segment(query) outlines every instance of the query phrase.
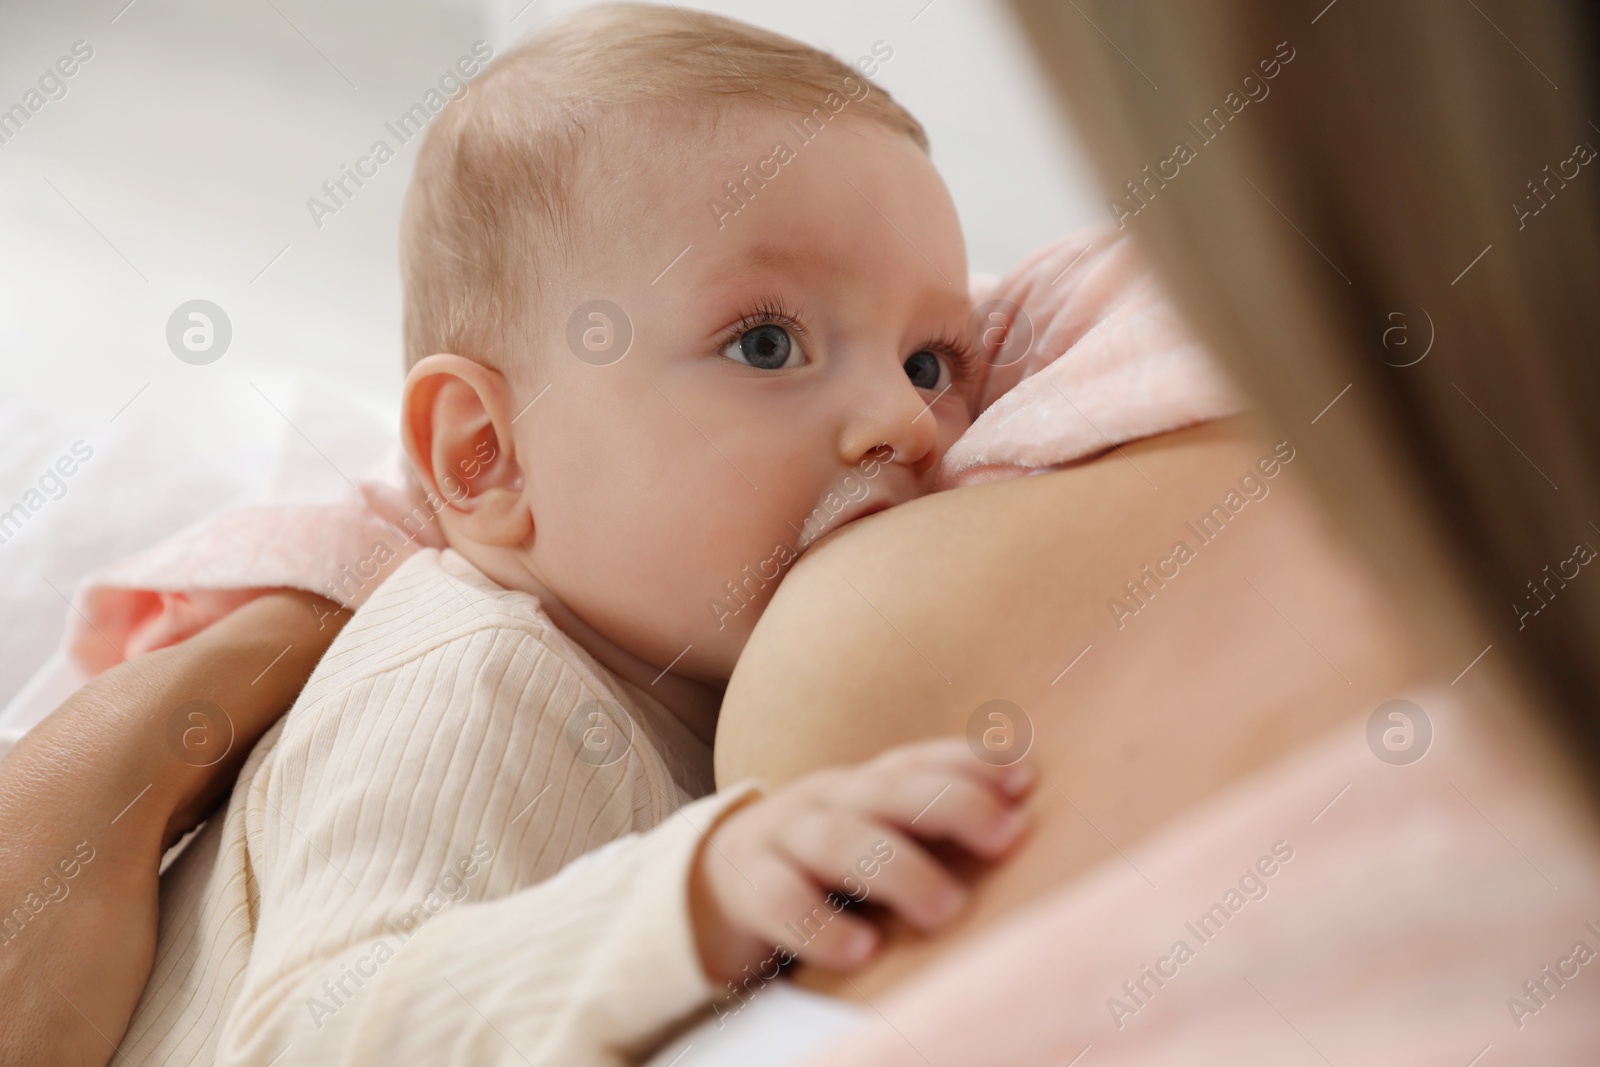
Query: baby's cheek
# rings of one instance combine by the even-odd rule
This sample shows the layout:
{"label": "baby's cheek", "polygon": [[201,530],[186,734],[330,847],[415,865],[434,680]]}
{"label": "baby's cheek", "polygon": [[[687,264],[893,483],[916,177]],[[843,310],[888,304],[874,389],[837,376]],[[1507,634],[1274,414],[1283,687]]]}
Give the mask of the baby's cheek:
{"label": "baby's cheek", "polygon": [[658,626],[678,641],[668,658],[695,642],[694,656],[711,647],[736,658],[755,623],[798,557],[799,525],[816,502],[817,491],[806,482],[806,470],[798,461],[782,465],[742,463],[741,467],[761,488],[755,489],[741,479],[735,486],[716,485],[694,494],[684,493],[667,516],[654,511],[648,523],[658,532],[634,562],[635,596],[650,596],[658,603]]}
{"label": "baby's cheek", "polygon": [[744,529],[748,516],[730,515],[701,524],[694,536],[661,548],[660,573],[677,576],[671,583],[691,639],[708,623],[717,632],[728,629],[734,619],[746,620],[759,613],[793,557],[792,549],[769,531]]}
{"label": "baby's cheek", "polygon": [[679,603],[675,628],[679,646],[672,653],[691,645],[696,667],[714,677],[727,678],[787,569],[770,552],[753,554],[752,559],[738,564],[701,571]]}

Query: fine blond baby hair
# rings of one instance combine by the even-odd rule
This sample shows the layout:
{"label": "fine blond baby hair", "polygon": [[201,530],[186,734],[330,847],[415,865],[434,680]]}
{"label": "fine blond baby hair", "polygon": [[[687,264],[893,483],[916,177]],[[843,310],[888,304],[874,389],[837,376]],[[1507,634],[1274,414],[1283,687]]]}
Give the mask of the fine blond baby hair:
{"label": "fine blond baby hair", "polygon": [[906,135],[927,152],[928,140],[920,123],[867,77],[894,52],[881,41],[853,67],[833,56],[793,39],[721,16],[643,3],[606,3],[583,8],[552,21],[491,64],[465,94],[447,104],[426,131],[403,215],[400,251],[404,305],[405,367],[435,352],[453,352],[512,373],[526,373],[526,361],[510,359],[537,316],[560,310],[541,306],[587,236],[582,222],[597,210],[579,195],[594,172],[584,168],[587,140],[628,132],[644,144],[663,146],[671,141],[650,135],[652,120],[714,119],[735,102],[754,102],[793,113],[805,129],[821,129],[842,110]]}

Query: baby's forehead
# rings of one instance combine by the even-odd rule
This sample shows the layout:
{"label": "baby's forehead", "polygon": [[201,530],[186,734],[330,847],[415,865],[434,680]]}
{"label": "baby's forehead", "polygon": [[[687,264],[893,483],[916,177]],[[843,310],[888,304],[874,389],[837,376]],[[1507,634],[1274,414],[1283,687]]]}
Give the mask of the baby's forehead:
{"label": "baby's forehead", "polygon": [[591,202],[580,215],[591,223],[593,240],[626,256],[661,239],[657,253],[684,254],[684,265],[703,267],[709,283],[749,272],[874,270],[891,258],[906,259],[966,297],[964,242],[955,208],[927,153],[909,138],[870,120],[843,118],[820,133],[807,127],[793,111],[757,103],[741,102],[687,112],[658,106],[635,109],[590,127],[582,152],[588,157],[574,192]]}

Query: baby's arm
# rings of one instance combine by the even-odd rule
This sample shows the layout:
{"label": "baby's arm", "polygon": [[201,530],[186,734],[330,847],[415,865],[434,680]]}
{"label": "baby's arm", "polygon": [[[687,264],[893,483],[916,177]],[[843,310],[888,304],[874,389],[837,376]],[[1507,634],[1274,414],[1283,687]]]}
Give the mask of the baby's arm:
{"label": "baby's arm", "polygon": [[[252,960],[249,984],[228,1020],[217,1054],[218,1065],[385,1065],[399,1063],[573,1067],[588,1064],[623,1064],[624,1049],[645,1045],[661,1028],[705,1003],[713,991],[700,965],[688,919],[689,868],[718,817],[752,795],[744,788],[691,803],[647,833],[626,835],[578,858],[550,879],[496,899],[457,903],[346,944],[326,942],[293,969],[278,974]],[[307,871],[313,884],[325,872]]]}
{"label": "baby's arm", "polygon": [[708,797],[676,812],[648,833],[629,835],[580,858],[555,877],[497,900],[455,905],[412,930],[338,945],[290,973],[261,975],[252,961],[252,989],[231,1017],[218,1062],[377,1064],[409,1062],[613,1067],[648,1049],[665,1028],[713,998],[722,982],[774,955],[773,949],[836,969],[853,969],[871,953],[849,952],[849,933],[869,928],[862,919],[843,914],[840,892],[884,905],[918,926],[931,929],[952,916],[953,877],[913,839],[950,839],[987,858],[1001,854],[1019,837],[1014,803],[1026,784],[973,759],[960,741],[943,740],[899,749],[857,768],[815,773],[750,804],[750,786]]}
{"label": "baby's arm", "polygon": [[[104,1064],[110,1060],[148,976],[155,943],[158,864],[164,850],[197,822],[228,787],[257,737],[285,711],[347,616],[321,597],[288,591],[266,593],[188,641],[113,667],[87,684],[21,739],[0,763],[0,984],[6,1019],[0,1030],[0,1063]],[[233,734],[230,750],[212,755],[182,749],[185,729],[168,731],[173,713],[195,699],[225,709]]]}

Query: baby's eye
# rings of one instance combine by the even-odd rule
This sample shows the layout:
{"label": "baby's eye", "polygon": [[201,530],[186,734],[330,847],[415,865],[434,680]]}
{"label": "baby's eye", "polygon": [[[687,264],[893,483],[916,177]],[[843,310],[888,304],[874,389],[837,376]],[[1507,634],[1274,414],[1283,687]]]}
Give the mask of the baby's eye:
{"label": "baby's eye", "polygon": [[786,328],[768,322],[745,330],[737,340],[725,346],[721,353],[727,358],[760,369],[785,369],[791,365],[791,357],[799,357],[802,353]]}
{"label": "baby's eye", "polygon": [[903,366],[912,384],[921,389],[938,389],[944,376],[942,372],[943,362],[938,355],[930,351],[924,350],[915,353],[906,359]]}

